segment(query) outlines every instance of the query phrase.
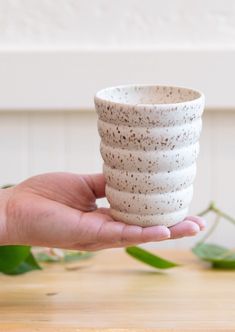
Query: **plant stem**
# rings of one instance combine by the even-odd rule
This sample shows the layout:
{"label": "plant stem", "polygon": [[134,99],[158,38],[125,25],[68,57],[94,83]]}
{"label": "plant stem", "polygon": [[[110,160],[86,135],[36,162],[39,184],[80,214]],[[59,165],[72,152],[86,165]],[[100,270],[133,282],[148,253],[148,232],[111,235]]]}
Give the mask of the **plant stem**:
{"label": "plant stem", "polygon": [[221,218],[223,218],[235,225],[235,219],[229,215],[225,213],[218,208],[216,206],[214,202],[211,202],[211,203],[207,209],[206,209],[197,215],[199,216],[203,216],[210,212],[214,212],[216,214],[216,218],[215,221],[212,226],[202,239],[197,243],[199,244],[205,242],[214,231],[218,225]]}
{"label": "plant stem", "polygon": [[208,208],[201,212],[196,215],[201,216],[203,216],[210,212],[212,210],[211,205],[213,204],[210,204]]}
{"label": "plant stem", "polygon": [[208,208],[199,213],[198,212],[198,216],[203,216],[212,211],[217,212],[215,213],[220,212],[222,211],[219,211],[216,207],[214,202],[212,201],[208,207]]}
{"label": "plant stem", "polygon": [[197,244],[201,244],[205,242],[210,236],[214,231],[218,225],[220,221],[221,217],[222,216],[218,213],[217,212],[216,218],[212,226],[209,230],[205,235]]}
{"label": "plant stem", "polygon": [[216,203],[212,202],[211,203],[208,208],[198,214],[198,216],[203,216],[212,211],[219,215],[233,224],[235,224],[235,218],[232,217],[218,208],[215,204]]}
{"label": "plant stem", "polygon": [[235,224],[235,219],[233,218],[229,215],[225,213],[219,209],[213,204],[211,207],[211,211],[213,211],[217,214],[219,215],[233,224]]}

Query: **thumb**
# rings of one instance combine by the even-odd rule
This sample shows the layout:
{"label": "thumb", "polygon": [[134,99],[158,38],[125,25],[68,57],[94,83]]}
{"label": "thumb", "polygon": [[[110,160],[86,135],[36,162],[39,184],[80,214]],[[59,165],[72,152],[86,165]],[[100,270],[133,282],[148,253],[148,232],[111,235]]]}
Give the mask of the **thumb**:
{"label": "thumb", "polygon": [[105,197],[105,184],[106,184],[104,176],[102,173],[98,173],[100,174],[96,174],[84,175],[83,177],[89,187],[92,191],[95,197],[97,198],[101,198]]}

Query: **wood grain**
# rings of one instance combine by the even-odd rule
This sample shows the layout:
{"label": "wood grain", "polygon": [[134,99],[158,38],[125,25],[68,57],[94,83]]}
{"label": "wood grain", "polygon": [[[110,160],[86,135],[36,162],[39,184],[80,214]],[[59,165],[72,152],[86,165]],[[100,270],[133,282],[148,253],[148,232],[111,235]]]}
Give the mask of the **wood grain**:
{"label": "wood grain", "polygon": [[234,281],[235,273],[231,271],[211,271],[207,265],[199,262],[189,251],[161,251],[166,258],[174,259],[183,264],[183,266],[164,272],[158,272],[136,261],[120,250],[110,250],[97,253],[93,258],[69,266],[69,270],[64,265],[54,265],[46,266],[44,270],[33,272],[19,277],[0,276],[0,331],[8,332],[43,331],[57,331],[61,332],[74,331],[155,331],[235,331],[235,292]]}

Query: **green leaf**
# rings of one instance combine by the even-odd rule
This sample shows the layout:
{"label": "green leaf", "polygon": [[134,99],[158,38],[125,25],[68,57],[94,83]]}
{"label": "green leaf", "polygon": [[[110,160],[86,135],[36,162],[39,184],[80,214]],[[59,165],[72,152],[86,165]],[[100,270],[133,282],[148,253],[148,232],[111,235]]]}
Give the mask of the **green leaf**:
{"label": "green leaf", "polygon": [[33,270],[37,269],[41,269],[40,268],[34,257],[30,252],[31,248],[32,247],[26,246],[0,246],[0,272],[7,274],[13,275],[20,274]]}
{"label": "green leaf", "polygon": [[178,264],[162,258],[151,253],[139,247],[134,246],[132,247],[128,247],[125,249],[128,254],[138,260],[155,268],[161,269],[165,269],[172,268],[180,265]]}
{"label": "green leaf", "polygon": [[41,268],[35,259],[31,252],[28,257],[27,257],[25,261],[21,262],[20,265],[10,272],[7,274],[13,275],[17,275],[25,273],[30,271],[37,270],[41,270]]}
{"label": "green leaf", "polygon": [[57,256],[43,252],[39,252],[35,254],[36,259],[40,262],[54,263],[55,262],[70,262],[77,261],[90,258],[92,255],[93,257],[93,253],[89,252],[76,251],[72,251],[68,250],[69,251],[65,251],[65,253],[64,257]]}
{"label": "green leaf", "polygon": [[74,252],[65,254],[64,259],[65,262],[79,261],[80,260],[87,259],[93,256],[93,253],[89,252],[81,252],[77,251],[79,252]]}
{"label": "green leaf", "polygon": [[235,269],[235,252],[230,250],[227,248],[218,245],[212,244],[202,243],[200,243],[197,245],[192,249],[193,253],[201,259],[205,261],[210,262],[214,268],[227,269]]}
{"label": "green leaf", "polygon": [[207,261],[211,261],[216,260],[228,250],[218,245],[212,244],[203,243],[199,243],[193,248],[192,249],[192,250],[196,256],[197,255],[200,258]]}
{"label": "green leaf", "polygon": [[212,265],[213,268],[222,269],[235,269],[235,257],[234,255],[234,259],[230,261],[229,260],[217,261],[213,262]]}
{"label": "green leaf", "polygon": [[4,273],[8,273],[12,271],[18,267],[29,255],[30,253],[30,247],[28,246],[0,246],[0,271]]}

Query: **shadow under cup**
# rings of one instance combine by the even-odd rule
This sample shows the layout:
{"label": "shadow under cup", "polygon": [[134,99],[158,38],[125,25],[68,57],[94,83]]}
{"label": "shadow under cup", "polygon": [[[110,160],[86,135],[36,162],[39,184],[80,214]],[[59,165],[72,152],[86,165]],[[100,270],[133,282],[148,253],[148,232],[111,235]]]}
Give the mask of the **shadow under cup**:
{"label": "shadow under cup", "polygon": [[143,226],[162,225],[171,226],[181,221],[186,217],[193,193],[193,183],[196,173],[196,161],[199,151],[199,139],[202,125],[201,118],[204,107],[204,98],[203,94],[195,90],[180,87],[162,86],[135,85],[106,88],[98,92],[95,97],[95,104],[99,119],[98,128],[101,139],[101,154],[104,161],[104,173],[106,180],[106,195],[111,207],[111,213],[114,219],[123,221],[128,224],[133,224]]}

